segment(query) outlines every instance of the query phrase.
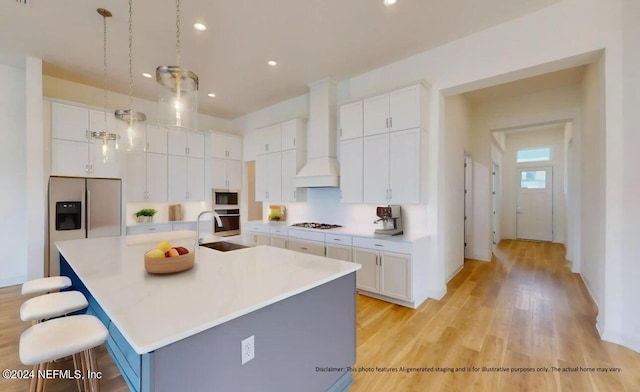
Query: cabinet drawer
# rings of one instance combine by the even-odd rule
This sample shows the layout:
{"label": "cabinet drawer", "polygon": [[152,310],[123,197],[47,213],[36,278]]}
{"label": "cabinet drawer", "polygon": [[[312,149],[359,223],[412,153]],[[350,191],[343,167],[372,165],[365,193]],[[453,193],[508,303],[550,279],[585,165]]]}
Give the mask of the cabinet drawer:
{"label": "cabinet drawer", "polygon": [[358,247],[382,251],[387,251],[400,253],[411,254],[413,246],[411,242],[406,242],[383,240],[378,239],[374,238],[369,238],[353,237],[353,241],[352,243],[354,247]]}
{"label": "cabinet drawer", "polygon": [[272,235],[287,236],[288,234],[288,228],[285,226],[271,226],[270,228],[270,232]]}
{"label": "cabinet drawer", "polygon": [[325,236],[325,241],[327,245],[332,244],[336,244],[352,246],[352,237],[347,235],[331,234],[327,233]]}
{"label": "cabinet drawer", "polygon": [[171,223],[165,224],[150,225],[138,226],[131,226],[126,228],[127,235],[142,234],[148,233],[161,232],[172,231],[173,227]]}
{"label": "cabinet drawer", "polygon": [[264,233],[270,233],[269,226],[261,224],[247,224],[246,228],[244,228],[248,231]]}
{"label": "cabinet drawer", "polygon": [[288,231],[288,236],[290,237],[320,242],[324,243],[325,239],[325,233],[317,231],[305,230],[294,229],[290,228]]}
{"label": "cabinet drawer", "polygon": [[307,241],[293,239],[289,239],[287,246],[288,246],[288,249],[298,252],[320,256],[325,256],[325,247],[323,242]]}

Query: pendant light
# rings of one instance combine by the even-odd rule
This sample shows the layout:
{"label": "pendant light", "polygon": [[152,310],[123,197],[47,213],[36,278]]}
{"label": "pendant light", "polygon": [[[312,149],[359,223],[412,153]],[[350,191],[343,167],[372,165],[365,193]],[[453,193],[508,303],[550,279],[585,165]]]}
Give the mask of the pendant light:
{"label": "pendant light", "polygon": [[126,134],[127,141],[126,146],[127,151],[132,151],[143,150],[144,140],[144,130],[141,123],[146,120],[146,115],[143,113],[134,111],[132,103],[133,87],[133,71],[132,67],[133,49],[132,22],[132,0],[129,0],[129,29],[128,33],[129,43],[129,86],[129,93],[128,91],[129,102],[128,109],[117,109],[115,112],[115,117],[128,123]]}
{"label": "pendant light", "polygon": [[107,127],[107,24],[106,22],[107,18],[112,16],[111,12],[100,7],[97,11],[103,18],[103,30],[104,34],[103,43],[103,54],[104,76],[104,126],[102,130],[98,131],[92,131],[91,134],[92,138],[102,140],[102,158],[104,163],[110,162],[112,154],[109,147],[109,141],[115,141],[115,149],[118,150],[118,140],[120,136],[114,132],[110,132]]}
{"label": "pendant light", "polygon": [[172,66],[159,66],[156,70],[156,81],[163,87],[158,98],[158,125],[172,128],[197,130],[197,108],[198,76],[193,72],[181,67],[180,42],[180,0],[176,0],[176,65]]}

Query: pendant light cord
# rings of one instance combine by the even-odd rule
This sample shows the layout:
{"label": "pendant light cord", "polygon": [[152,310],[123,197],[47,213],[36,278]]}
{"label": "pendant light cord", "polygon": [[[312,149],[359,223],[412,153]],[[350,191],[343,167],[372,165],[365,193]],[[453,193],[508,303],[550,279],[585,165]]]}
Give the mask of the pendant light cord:
{"label": "pendant light cord", "polygon": [[106,16],[103,16],[103,36],[104,34],[103,43],[103,55],[104,77],[104,110],[105,108],[104,115],[104,130],[107,131],[107,111],[106,113],[107,105],[107,27]]}
{"label": "pendant light cord", "polygon": [[181,63],[180,42],[180,0],[176,0],[176,46],[177,66],[180,67]]}
{"label": "pendant light cord", "polygon": [[132,0],[129,0],[129,31],[128,29],[129,37],[129,79],[129,105],[130,115],[133,119],[132,97],[133,91],[133,84],[132,57],[133,46],[132,27]]}

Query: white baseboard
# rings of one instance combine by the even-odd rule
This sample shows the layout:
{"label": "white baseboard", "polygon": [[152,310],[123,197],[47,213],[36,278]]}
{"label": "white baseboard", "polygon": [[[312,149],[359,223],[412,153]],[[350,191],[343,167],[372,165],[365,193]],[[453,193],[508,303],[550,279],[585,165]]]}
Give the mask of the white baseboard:
{"label": "white baseboard", "polygon": [[448,277],[446,283],[447,281],[447,283],[457,275],[464,267],[464,262],[461,266]]}
{"label": "white baseboard", "polygon": [[5,287],[12,286],[24,283],[27,279],[26,280],[26,276],[12,276],[14,277],[9,277],[0,279],[0,288]]}
{"label": "white baseboard", "polygon": [[428,297],[436,300],[440,300],[446,295],[447,291],[446,285],[445,287],[444,285],[441,289],[437,290],[428,290],[427,293]]}
{"label": "white baseboard", "polygon": [[601,339],[610,342],[621,345],[637,352],[640,353],[640,339],[636,337],[627,336],[620,334],[616,332],[612,333],[608,331],[606,331],[601,335]]}

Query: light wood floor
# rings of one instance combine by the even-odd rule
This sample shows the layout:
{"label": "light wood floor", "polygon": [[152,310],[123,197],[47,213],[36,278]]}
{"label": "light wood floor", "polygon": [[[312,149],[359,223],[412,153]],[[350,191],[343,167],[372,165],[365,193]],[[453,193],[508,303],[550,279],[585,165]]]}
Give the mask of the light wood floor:
{"label": "light wood floor", "polygon": [[[448,293],[441,301],[427,300],[417,311],[358,295],[357,303],[357,368],[453,368],[454,372],[419,371],[410,373],[376,372],[354,372],[355,384],[349,392],[390,391],[489,391],[582,391],[640,391],[640,354],[626,348],[600,340],[594,327],[597,310],[580,278],[569,272],[562,245],[519,241],[502,241],[498,248],[496,258],[491,262],[466,261],[463,269],[448,285]],[[18,286],[0,289],[0,369],[27,369],[19,363],[17,343],[21,332],[29,326],[17,317],[22,300]],[[128,391],[127,386],[104,348],[99,352],[99,367],[104,375],[100,385],[103,392]],[[621,368],[621,373],[581,372],[551,372],[551,366],[559,368],[582,367]],[[481,367],[531,368],[546,367],[550,371],[520,374],[508,372],[482,372]],[[26,391],[29,381],[7,380],[0,378],[0,391]],[[47,392],[73,391],[76,383],[66,380],[54,380],[47,383]],[[478,372],[460,372],[455,368],[481,368]],[[69,362],[53,364],[58,368],[70,368]]]}

